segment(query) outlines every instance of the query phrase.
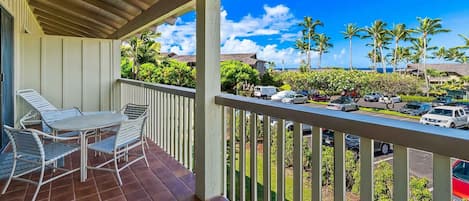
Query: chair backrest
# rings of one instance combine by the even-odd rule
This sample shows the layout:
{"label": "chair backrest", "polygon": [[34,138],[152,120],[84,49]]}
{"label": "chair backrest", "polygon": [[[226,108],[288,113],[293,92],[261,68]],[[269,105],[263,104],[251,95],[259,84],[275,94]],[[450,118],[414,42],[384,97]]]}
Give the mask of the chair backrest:
{"label": "chair backrest", "polygon": [[148,105],[142,105],[130,103],[129,103],[125,105],[122,110],[122,114],[126,115],[127,116],[129,120],[138,119],[136,118],[142,117],[146,115],[148,110]]}
{"label": "chair backrest", "polygon": [[57,108],[48,101],[36,91],[33,89],[22,89],[24,90],[19,90],[17,91],[17,95],[23,99],[25,101],[32,107],[37,111],[40,112],[50,110],[57,110]]}
{"label": "chair backrest", "polygon": [[130,120],[126,120],[122,122],[116,135],[115,143],[115,147],[116,149],[122,145],[125,144],[142,139],[143,131],[147,117],[143,116],[136,119]]}
{"label": "chair backrest", "polygon": [[43,132],[47,133],[51,133],[52,129],[48,126],[52,123],[58,120],[60,120],[71,117],[79,116],[83,115],[80,110],[76,108],[71,108],[73,109],[61,110],[49,110],[40,112],[43,121],[42,122],[42,126]]}
{"label": "chair backrest", "polygon": [[33,132],[29,130],[21,129],[15,129],[5,125],[4,129],[11,142],[13,150],[13,152],[17,154],[18,155],[23,155],[25,154],[29,156],[33,156],[42,159],[44,159],[44,151],[42,143],[37,133]]}

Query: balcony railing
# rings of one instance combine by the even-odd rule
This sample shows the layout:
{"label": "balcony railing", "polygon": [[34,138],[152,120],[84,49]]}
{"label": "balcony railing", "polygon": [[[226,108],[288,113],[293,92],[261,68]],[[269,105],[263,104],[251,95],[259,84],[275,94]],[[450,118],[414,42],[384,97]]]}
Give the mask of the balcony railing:
{"label": "balcony railing", "polygon": [[145,133],[147,138],[151,140],[163,149],[188,169],[192,171],[194,167],[193,159],[194,148],[193,144],[194,140],[194,106],[195,90],[187,88],[165,85],[155,84],[132,80],[124,79],[120,79],[121,97],[120,103],[124,104],[128,103],[145,104],[150,106]]}
{"label": "balcony railing", "polygon": [[[334,200],[345,201],[346,189],[345,158],[346,149],[345,133],[360,136],[359,158],[360,162],[360,200],[374,200],[373,174],[374,164],[374,140],[390,143],[394,145],[393,162],[393,199],[400,201],[409,200],[409,148],[426,151],[433,154],[433,200],[451,200],[452,186],[451,158],[469,160],[469,135],[463,130],[434,127],[416,123],[371,116],[280,103],[226,94],[221,94],[215,98],[215,103],[223,107],[223,134],[226,143],[226,159],[224,163],[228,176],[221,178],[225,183],[226,189],[225,196],[231,200],[256,200],[259,196],[266,200],[271,200],[271,190],[276,191],[277,200],[284,200],[286,192],[285,172],[286,136],[285,125],[287,121],[293,122],[293,200],[304,200],[303,187],[306,182],[310,182],[311,190],[311,200],[317,201],[322,200],[322,128],[334,129],[334,177],[333,192]],[[192,169],[193,153],[193,120],[195,91],[191,89],[121,79],[121,103],[131,102],[151,105],[151,110],[147,130],[148,137],[188,168]],[[303,181],[303,125],[312,125],[312,132],[310,144],[312,154],[311,161],[311,180]],[[258,128],[257,121],[261,121],[263,130],[262,173],[258,171],[257,157],[259,156],[257,146],[257,135],[251,135],[247,139],[247,131],[254,134]],[[276,148],[277,189],[272,189],[271,182],[271,148]],[[247,160],[249,156],[250,190],[246,193],[247,177]],[[263,195],[257,195],[259,175],[263,180]],[[272,142],[272,132],[276,132],[276,144],[265,142]],[[272,131],[271,121],[276,118],[276,130]],[[262,114],[262,119],[257,118]],[[248,119],[249,125],[245,125]]]}

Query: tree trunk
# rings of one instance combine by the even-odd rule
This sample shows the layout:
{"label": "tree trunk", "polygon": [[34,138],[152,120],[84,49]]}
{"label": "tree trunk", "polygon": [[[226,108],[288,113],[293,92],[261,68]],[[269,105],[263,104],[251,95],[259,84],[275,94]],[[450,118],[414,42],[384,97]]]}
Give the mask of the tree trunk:
{"label": "tree trunk", "polygon": [[350,58],[350,64],[349,65],[351,71],[353,69],[352,62],[352,38],[350,38],[349,44]]}
{"label": "tree trunk", "polygon": [[398,40],[396,40],[395,43],[394,59],[393,60],[393,72],[395,72],[397,68],[397,65],[398,61],[397,63],[398,55],[397,57],[398,44]]}
{"label": "tree trunk", "polygon": [[380,46],[380,52],[382,65],[383,71],[384,74],[388,73],[387,72],[385,61],[385,59],[383,53],[383,48],[384,47]]}
{"label": "tree trunk", "polygon": [[308,59],[307,63],[309,71],[310,69],[311,71],[311,32],[310,34],[311,30],[309,28],[308,33],[308,56],[307,60]]}
{"label": "tree trunk", "polygon": [[323,51],[319,51],[319,56],[318,65],[318,69],[321,68],[322,52]]}
{"label": "tree trunk", "polygon": [[429,97],[429,89],[430,91],[429,81],[427,76],[426,63],[426,51],[427,47],[426,40],[426,36],[424,36],[424,42],[423,40],[424,45],[423,50],[423,64],[424,78],[426,83],[426,87],[427,91],[426,96]]}
{"label": "tree trunk", "polygon": [[374,37],[373,46],[373,69],[376,70],[377,70],[376,65],[377,62],[375,61],[377,60],[376,55],[376,37]]}

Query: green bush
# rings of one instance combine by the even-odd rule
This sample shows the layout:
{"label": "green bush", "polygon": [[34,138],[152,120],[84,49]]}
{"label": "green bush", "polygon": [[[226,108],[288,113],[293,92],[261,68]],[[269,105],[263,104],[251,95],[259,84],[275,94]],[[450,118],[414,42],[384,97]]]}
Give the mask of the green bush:
{"label": "green bush", "polygon": [[359,88],[361,93],[363,94],[371,92],[380,92],[388,94],[416,94],[423,83],[416,78],[409,75],[404,75],[396,73],[386,74],[371,72],[357,71],[355,70],[349,71],[337,69],[331,70],[314,71],[300,72],[285,72],[280,74],[280,79],[283,83],[291,86],[293,90],[307,90],[314,89],[323,91],[329,95],[338,95],[344,89],[348,89]]}
{"label": "green bush", "polygon": [[129,58],[123,57],[121,59],[121,76],[122,78],[126,78],[128,79],[132,78],[132,69],[133,63]]}
{"label": "green bush", "polygon": [[239,85],[240,83],[257,84],[259,83],[259,72],[247,64],[239,61],[231,60],[221,62],[221,80],[222,90],[224,91],[235,92],[235,86]]}

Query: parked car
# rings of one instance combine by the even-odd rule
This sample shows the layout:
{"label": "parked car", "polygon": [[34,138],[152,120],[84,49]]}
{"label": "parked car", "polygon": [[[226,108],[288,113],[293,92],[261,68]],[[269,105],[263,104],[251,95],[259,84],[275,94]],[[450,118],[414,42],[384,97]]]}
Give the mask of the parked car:
{"label": "parked car", "polygon": [[285,103],[302,104],[306,103],[308,98],[306,98],[308,97],[301,94],[292,94],[290,95],[289,95],[282,99],[282,102]]}
{"label": "parked car", "polygon": [[436,107],[431,110],[426,114],[421,117],[420,122],[420,123],[424,124],[450,128],[456,128],[467,127],[468,123],[468,118],[467,114],[462,107],[446,106],[438,106],[440,107]]}
{"label": "parked car", "polygon": [[271,100],[274,101],[281,102],[283,98],[284,98],[288,96],[296,94],[294,91],[287,90],[285,91],[281,91],[271,96]]}
{"label": "parked car", "polygon": [[427,103],[415,102],[409,102],[401,108],[400,107],[399,112],[406,114],[409,114],[415,116],[420,116],[424,114],[425,114],[431,110],[431,105]]}
{"label": "parked car", "polygon": [[[308,135],[312,133],[312,127],[313,126],[304,124],[302,125],[303,135]],[[294,123],[292,121],[289,121],[285,122],[285,127],[287,131],[293,131],[294,129]]]}
{"label": "parked car", "polygon": [[445,105],[450,106],[456,106],[461,107],[466,111],[464,112],[469,113],[469,102],[452,102],[448,104]]}
{"label": "parked car", "polygon": [[[357,136],[349,134],[345,134],[345,140],[346,148],[353,151],[358,152],[359,152],[360,138]],[[378,152],[384,155],[388,154],[392,151],[392,146],[388,143],[380,142],[382,141],[376,141],[375,139],[374,144],[374,153]],[[334,144],[334,131],[329,129],[324,129],[322,133],[323,143],[323,144],[331,146],[335,145]]]}
{"label": "parked car", "polygon": [[460,160],[459,160],[455,162],[454,161],[452,168],[452,182],[453,190],[452,195],[453,193],[453,198],[452,200],[456,201],[469,200],[469,162]]}
{"label": "parked car", "polygon": [[[358,152],[359,151],[360,141],[360,137],[356,136],[357,135],[346,134],[345,139],[346,145],[348,149],[353,150]],[[378,152],[384,155],[388,154],[391,152],[392,148],[391,144],[375,140],[374,141],[374,151],[375,153]]]}
{"label": "parked car", "polygon": [[368,102],[378,102],[379,100],[383,95],[380,93],[372,92],[374,93],[367,94],[364,96],[364,100]]}
{"label": "parked car", "polygon": [[452,98],[449,96],[440,96],[442,97],[438,97],[432,101],[432,106],[436,107],[437,106],[441,106],[449,104],[452,102]]}
{"label": "parked car", "polygon": [[341,96],[341,97],[332,101],[328,104],[326,108],[329,109],[333,110],[348,111],[359,110],[359,107],[350,97],[346,96]]}
{"label": "parked car", "polygon": [[309,99],[313,101],[320,102],[325,102],[330,100],[330,97],[326,95],[314,94],[312,95],[310,95]]}
{"label": "parked car", "polygon": [[401,97],[397,95],[390,95],[392,96],[386,95],[388,96],[383,96],[379,98],[379,102],[382,103],[397,103],[401,102]]}
{"label": "parked car", "polygon": [[253,92],[254,97],[261,98],[269,98],[273,95],[277,93],[277,88],[273,86],[257,86],[255,87],[254,88],[254,94]]}

